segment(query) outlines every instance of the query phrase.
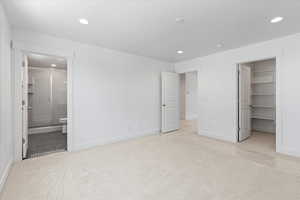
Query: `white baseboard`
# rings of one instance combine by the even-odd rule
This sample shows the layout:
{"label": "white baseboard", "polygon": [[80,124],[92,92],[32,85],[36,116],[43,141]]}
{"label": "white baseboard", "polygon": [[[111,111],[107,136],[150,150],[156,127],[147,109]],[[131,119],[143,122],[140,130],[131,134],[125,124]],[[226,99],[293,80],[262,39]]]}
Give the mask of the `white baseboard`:
{"label": "white baseboard", "polygon": [[62,126],[60,125],[56,126],[52,126],[44,127],[30,128],[29,130],[29,134],[33,134],[46,133],[58,131],[62,131]]}
{"label": "white baseboard", "polygon": [[9,172],[11,168],[13,162],[11,159],[6,166],[3,172],[3,173],[0,178],[0,195],[1,197],[1,193],[4,187],[6,181],[9,174]]}
{"label": "white baseboard", "polygon": [[203,130],[198,130],[198,134],[202,136],[210,137],[211,138],[225,141],[233,143],[236,143],[236,139],[229,136],[227,136],[221,133],[214,132]]}
{"label": "white baseboard", "polygon": [[151,131],[146,131],[138,133],[128,136],[126,136],[111,138],[105,141],[103,139],[101,140],[94,140],[92,141],[79,144],[74,144],[74,149],[73,147],[72,151],[77,151],[86,149],[102,145],[115,143],[117,142],[124,141],[136,138],[153,135],[158,135],[160,132],[160,130],[153,130]]}
{"label": "white baseboard", "polygon": [[283,146],[277,146],[276,151],[276,152],[287,155],[291,156],[300,157],[300,151],[293,149],[287,148]]}

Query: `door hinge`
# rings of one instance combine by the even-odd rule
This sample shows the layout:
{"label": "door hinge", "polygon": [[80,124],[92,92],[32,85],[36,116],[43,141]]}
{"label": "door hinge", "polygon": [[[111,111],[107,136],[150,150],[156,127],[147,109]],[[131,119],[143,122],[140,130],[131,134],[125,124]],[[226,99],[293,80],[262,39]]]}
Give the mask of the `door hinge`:
{"label": "door hinge", "polygon": [[14,48],[13,44],[13,40],[11,40],[10,43],[10,48],[13,49]]}
{"label": "door hinge", "polygon": [[26,105],[25,104],[25,100],[22,100],[22,106]]}
{"label": "door hinge", "polygon": [[22,139],[22,143],[24,146],[25,142],[25,139],[23,137]]}

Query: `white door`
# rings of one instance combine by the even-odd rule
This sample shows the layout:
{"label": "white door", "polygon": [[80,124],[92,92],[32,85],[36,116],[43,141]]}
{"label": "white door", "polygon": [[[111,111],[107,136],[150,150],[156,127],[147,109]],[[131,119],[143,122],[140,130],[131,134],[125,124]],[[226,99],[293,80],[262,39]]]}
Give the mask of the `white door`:
{"label": "white door", "polygon": [[250,66],[245,64],[241,64],[240,66],[239,64],[239,141],[242,141],[248,138],[251,134],[251,70]]}
{"label": "white door", "polygon": [[23,158],[26,158],[27,154],[28,144],[28,61],[27,56],[25,56],[23,57],[22,70],[22,154]]}
{"label": "white door", "polygon": [[179,84],[180,80],[179,78],[179,74],[174,73],[170,72],[162,72],[161,79],[162,83],[162,132],[168,132],[176,130],[180,128],[180,119],[179,90]]}

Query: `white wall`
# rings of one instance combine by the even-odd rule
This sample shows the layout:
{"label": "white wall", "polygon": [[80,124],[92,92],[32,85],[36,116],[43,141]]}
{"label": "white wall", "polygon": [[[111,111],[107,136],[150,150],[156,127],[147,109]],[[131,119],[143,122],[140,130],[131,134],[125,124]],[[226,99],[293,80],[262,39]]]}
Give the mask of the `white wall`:
{"label": "white wall", "polygon": [[2,6],[0,3],[0,192],[2,188],[5,180],[8,173],[8,170],[13,159],[13,145],[12,140],[13,142],[12,125],[12,118],[11,91],[11,70],[10,63],[11,59],[10,50],[10,28]]}
{"label": "white wall", "polygon": [[161,123],[160,104],[160,73],[163,71],[174,71],[173,64],[152,59],[94,46],[70,41],[41,34],[18,30],[14,30],[13,35],[13,40],[25,46],[37,45],[41,47],[74,51],[75,55],[72,72],[73,84],[73,136],[74,134],[73,147],[79,149],[112,142],[118,140],[156,133],[160,130]]}
{"label": "white wall", "polygon": [[236,64],[241,62],[257,60],[277,56],[277,93],[276,98],[277,106],[276,110],[277,114],[277,150],[283,153],[300,156],[300,136],[299,132],[300,100],[300,80],[299,76],[300,72],[300,34],[290,36],[245,47],[203,57],[181,62],[175,64],[175,70],[181,73],[197,69],[198,71],[198,91],[199,95],[198,104],[198,130],[199,134],[230,141],[236,142],[237,124],[237,71]]}
{"label": "white wall", "polygon": [[198,88],[197,79],[197,72],[193,71],[195,72],[187,72],[186,75],[186,79],[185,77],[186,83],[186,119],[189,120],[193,120],[197,119],[197,92]]}

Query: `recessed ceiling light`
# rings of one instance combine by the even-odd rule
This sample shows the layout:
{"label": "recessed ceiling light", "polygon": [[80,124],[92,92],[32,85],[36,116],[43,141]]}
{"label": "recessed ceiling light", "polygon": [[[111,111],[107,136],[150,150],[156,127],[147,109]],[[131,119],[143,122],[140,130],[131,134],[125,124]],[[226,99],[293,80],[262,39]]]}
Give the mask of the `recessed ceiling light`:
{"label": "recessed ceiling light", "polygon": [[272,21],[269,22],[273,23],[277,23],[283,20],[283,17],[277,16],[279,17],[276,17],[270,20]]}
{"label": "recessed ceiling light", "polygon": [[56,67],[58,65],[55,64],[51,64],[51,67]]}
{"label": "recessed ceiling light", "polygon": [[183,54],[185,52],[181,50],[178,50],[177,53],[179,54]]}
{"label": "recessed ceiling light", "polygon": [[83,18],[82,18],[78,20],[79,22],[80,23],[86,25],[89,23],[87,19]]}
{"label": "recessed ceiling light", "polygon": [[176,23],[184,23],[184,21],[185,21],[183,17],[178,17],[175,19]]}

